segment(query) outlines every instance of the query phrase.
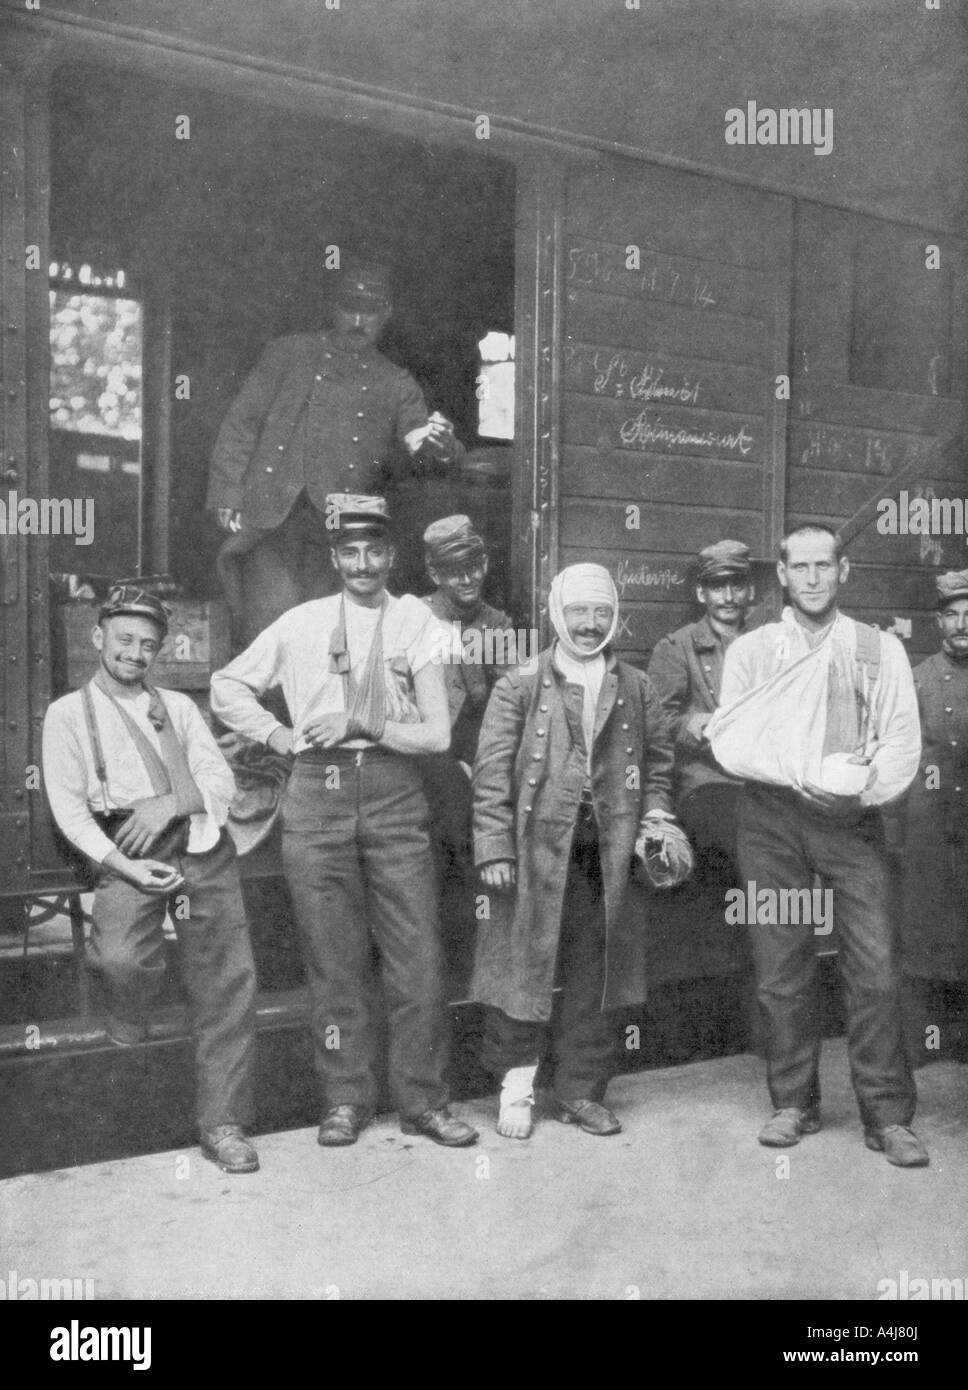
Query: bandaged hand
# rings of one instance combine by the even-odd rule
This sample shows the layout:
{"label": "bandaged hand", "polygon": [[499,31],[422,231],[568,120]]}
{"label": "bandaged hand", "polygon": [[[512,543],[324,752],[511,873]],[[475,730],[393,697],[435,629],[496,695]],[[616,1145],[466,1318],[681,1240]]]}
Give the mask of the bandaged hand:
{"label": "bandaged hand", "polygon": [[688,837],[674,818],[663,812],[651,812],[643,819],[635,845],[635,853],[650,884],[657,888],[671,888],[679,885],[689,877],[694,867],[694,856]]}

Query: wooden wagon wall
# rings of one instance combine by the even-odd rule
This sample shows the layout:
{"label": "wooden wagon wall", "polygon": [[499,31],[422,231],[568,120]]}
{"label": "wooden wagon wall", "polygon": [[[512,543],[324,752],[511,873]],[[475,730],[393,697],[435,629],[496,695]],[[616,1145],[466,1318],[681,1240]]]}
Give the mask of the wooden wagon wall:
{"label": "wooden wagon wall", "polygon": [[845,605],[859,616],[901,632],[914,661],[934,649],[933,578],[939,569],[965,563],[965,536],[881,535],[876,526],[875,498],[965,498],[964,401],[966,388],[965,245],[960,239],[627,160],[603,160],[596,168],[574,171],[565,181],[560,252],[562,373],[555,541],[559,564],[594,558],[609,566],[623,599],[622,647],[643,660],[659,636],[695,616],[691,562],[700,547],[727,535],[746,542],[760,561],[759,577],[777,595],[771,565],[782,530],[811,519],[845,529],[853,571]]}

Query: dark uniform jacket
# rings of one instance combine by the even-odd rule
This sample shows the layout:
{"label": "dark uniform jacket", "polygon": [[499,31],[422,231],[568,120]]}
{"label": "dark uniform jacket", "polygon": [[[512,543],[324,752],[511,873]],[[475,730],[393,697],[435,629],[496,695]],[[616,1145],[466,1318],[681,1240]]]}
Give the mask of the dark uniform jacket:
{"label": "dark uniform jacket", "polygon": [[934,979],[968,979],[968,662],[959,662],[940,652],[917,666],[913,673],[922,727],[922,760],[906,801],[902,935],[904,968],[911,974]]}
{"label": "dark uniform jacket", "polygon": [[437,618],[448,624],[459,622],[462,636],[469,633],[506,634],[506,643],[495,643],[496,661],[479,663],[467,660],[460,664],[454,663],[444,664],[444,671],[452,733],[449,756],[472,765],[476,753],[479,733],[485,709],[493,687],[506,668],[516,664],[516,640],[511,621],[507,614],[484,603],[473,620],[463,619],[444,594],[439,590],[423,599]]}
{"label": "dark uniform jacket", "polygon": [[[521,1020],[549,1020],[570,853],[583,788],[588,780],[582,720],[583,688],[568,682],[553,664],[551,648],[541,653],[532,670],[512,672],[498,680],[485,714],[474,771],[474,853],[477,866],[497,860],[516,861],[517,881],[513,896],[490,894],[490,920],[480,921],[471,997]],[[635,843],[643,814],[652,809],[671,811],[672,741],[658,696],[646,675],[609,654],[596,714],[590,783],[598,830],[606,922],[606,973],[603,1009],[641,1001],[645,996],[645,899],[643,891],[630,885]]]}
{"label": "dark uniform jacket", "polygon": [[707,742],[696,738],[686,730],[689,721],[695,713],[711,713],[718,707],[726,647],[705,617],[664,637],[656,644],[648,668],[648,674],[658,692],[671,727],[676,749],[675,790],[678,803],[700,788],[713,783],[740,786],[739,780],[730,776],[719,767]]}
{"label": "dark uniform jacket", "polygon": [[216,439],[206,507],[240,509],[247,526],[273,529],[285,519],[304,487],[319,512],[325,512],[325,496],[333,492],[367,493],[383,488],[383,469],[409,432],[428,423],[424,396],[411,376],[369,345],[356,354],[339,348],[327,332],[282,337],[268,345],[229,410]]}

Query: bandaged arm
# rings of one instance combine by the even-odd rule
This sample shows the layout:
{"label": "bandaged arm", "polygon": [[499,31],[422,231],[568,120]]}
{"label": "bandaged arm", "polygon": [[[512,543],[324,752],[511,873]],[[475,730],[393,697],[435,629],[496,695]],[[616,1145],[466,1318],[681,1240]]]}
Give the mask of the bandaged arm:
{"label": "bandaged arm", "polygon": [[879,806],[895,800],[908,788],[919,768],[921,753],[921,733],[916,691],[907,654],[900,641],[892,634],[880,632],[881,656],[880,672],[873,691],[872,731],[876,744],[872,762],[873,777],[860,798],[862,805]]}

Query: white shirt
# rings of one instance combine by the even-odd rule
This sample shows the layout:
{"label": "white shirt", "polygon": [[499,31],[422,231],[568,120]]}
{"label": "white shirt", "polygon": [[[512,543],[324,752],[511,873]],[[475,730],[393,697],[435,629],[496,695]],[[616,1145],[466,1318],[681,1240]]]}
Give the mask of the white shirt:
{"label": "white shirt", "polygon": [[[316,717],[345,711],[343,675],[331,670],[330,643],[339,619],[340,595],[336,595],[304,603],[290,610],[259,634],[250,646],[223,669],[212,674],[211,707],[214,714],[231,729],[263,744],[282,723],[259,703],[259,697],[275,686],[282,690],[292,721],[296,754],[311,747],[303,731]],[[439,661],[454,645],[453,634],[421,600],[411,595],[386,596],[382,636],[384,661],[408,672],[410,679],[430,661]],[[345,600],[347,642],[353,671],[362,675],[380,609],[370,609]]]}
{"label": "white shirt", "polygon": [[[109,797],[106,807],[97,774],[80,691],[72,692],[51,704],[44,720],[42,743],[44,785],[55,820],[67,839],[98,864],[116,847],[93,818],[92,811],[123,809],[137,800],[156,795],[147,770],[117,707],[97,686],[92,687],[93,703],[103,752]],[[190,816],[188,853],[202,853],[216,845],[236,789],[232,772],[193,701],[180,691],[159,691],[171,718],[174,730],[185,751],[188,765],[205,803],[205,812]],[[150,695],[144,690],[136,699],[123,702],[125,710],[163,758],[157,731],[147,718]]]}
{"label": "white shirt", "polygon": [[[894,635],[880,631],[880,668],[872,694],[872,733],[877,745],[871,761],[877,778],[859,797],[862,805],[880,805],[896,799],[906,790],[919,768],[921,745],[920,722],[912,671],[904,648]],[[786,607],[779,623],[770,623],[738,637],[726,648],[720,702],[722,710],[806,654],[818,642]],[[856,648],[856,630],[852,619],[839,613],[826,640],[845,645],[852,655]]]}

